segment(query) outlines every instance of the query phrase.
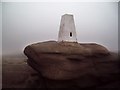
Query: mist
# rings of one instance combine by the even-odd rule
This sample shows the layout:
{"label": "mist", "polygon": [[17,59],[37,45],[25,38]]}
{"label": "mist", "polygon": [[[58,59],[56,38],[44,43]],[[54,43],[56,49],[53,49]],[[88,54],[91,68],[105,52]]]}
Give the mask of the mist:
{"label": "mist", "polygon": [[2,54],[2,3],[0,3],[0,57]]}
{"label": "mist", "polygon": [[120,35],[119,37],[120,33],[120,0],[118,3],[118,51],[120,51],[120,45],[119,47],[120,43]]}
{"label": "mist", "polygon": [[118,3],[116,2],[79,2],[74,3],[62,2],[57,3],[53,2],[18,2],[3,2],[2,5],[2,53],[3,55],[16,54],[23,53],[24,48],[28,45],[34,43],[46,41],[50,40],[54,40],[57,41],[58,37],[58,33],[60,24],[61,16],[64,14],[73,14],[76,28],[77,35],[77,39],[79,43],[97,43],[102,45],[106,47],[109,51],[113,51],[116,52],[118,51]]}

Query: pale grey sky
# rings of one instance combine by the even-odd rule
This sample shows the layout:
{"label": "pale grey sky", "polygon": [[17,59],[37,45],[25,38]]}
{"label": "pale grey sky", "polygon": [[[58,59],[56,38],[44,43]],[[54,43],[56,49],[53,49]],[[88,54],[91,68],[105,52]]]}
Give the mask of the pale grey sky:
{"label": "pale grey sky", "polygon": [[61,17],[64,14],[73,14],[76,27],[77,36],[78,42],[82,43],[86,42],[90,42],[97,43],[103,45],[109,49],[107,50],[113,51],[117,51],[118,49],[118,3],[116,2],[80,2],[72,3],[74,2],[69,3],[67,2],[59,3],[61,2],[56,3],[48,2],[43,3],[41,2],[25,2],[17,3],[13,2],[9,3],[7,2],[3,2],[2,5],[2,16],[3,14],[2,21],[3,26],[2,29],[3,31],[2,36],[3,54],[11,54],[22,53],[25,46],[36,42],[41,42],[51,40],[55,40],[57,41]]}
{"label": "pale grey sky", "polygon": [[0,56],[2,53],[2,3],[0,3]]}
{"label": "pale grey sky", "polygon": [[119,47],[120,43],[120,2],[119,0],[118,7],[118,49],[120,52],[120,45]]}

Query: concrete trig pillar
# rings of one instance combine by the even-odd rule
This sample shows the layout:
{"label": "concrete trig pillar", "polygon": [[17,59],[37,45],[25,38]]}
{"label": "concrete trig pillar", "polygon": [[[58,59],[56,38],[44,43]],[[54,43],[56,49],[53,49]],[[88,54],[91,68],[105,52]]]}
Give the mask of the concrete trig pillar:
{"label": "concrete trig pillar", "polygon": [[58,42],[64,41],[71,42],[77,42],[76,32],[75,27],[73,15],[67,14],[66,14],[62,16],[60,26],[58,38]]}

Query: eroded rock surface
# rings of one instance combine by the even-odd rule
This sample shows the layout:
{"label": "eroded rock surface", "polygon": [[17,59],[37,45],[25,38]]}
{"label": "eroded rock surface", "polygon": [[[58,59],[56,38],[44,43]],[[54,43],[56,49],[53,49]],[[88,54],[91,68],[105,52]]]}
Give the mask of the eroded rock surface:
{"label": "eroded rock surface", "polygon": [[29,58],[28,59],[27,61],[30,66],[39,72],[45,77],[50,78],[48,79],[59,80],[67,80],[77,78],[86,74],[87,74],[91,73],[91,69],[96,68],[95,63],[99,63],[103,61],[106,61],[105,58],[110,58],[111,55],[110,54],[108,50],[104,47],[100,45],[94,43],[88,44],[71,43],[69,42],[61,42],[59,43],[55,41],[47,41],[49,42],[45,42],[33,44],[26,47],[24,51],[25,55]]}
{"label": "eroded rock surface", "polygon": [[[18,89],[17,90],[25,88],[30,88],[33,90],[33,88],[44,88],[50,90],[51,90],[51,88],[71,88],[75,89],[88,88],[120,88],[120,84],[119,86],[120,80],[120,71],[119,67],[120,62],[116,53],[112,53],[110,52],[108,56],[100,56],[100,55],[96,57],[82,57],[79,59],[72,55],[67,61],[67,62],[69,61],[75,68],[70,70],[75,70],[75,72],[79,74],[77,77],[78,78],[73,77],[74,72],[70,71],[67,67],[66,69],[68,70],[61,69],[67,72],[65,73],[64,72],[62,76],[61,79],[59,74],[54,74],[58,77],[54,78],[53,79],[53,74],[51,77],[51,73],[52,75],[54,71],[47,71],[49,76],[49,79],[48,76],[43,76],[43,73],[41,73],[40,64],[39,66],[37,62],[34,66],[35,61],[31,59],[29,61],[28,59],[29,65],[26,63],[27,57],[23,56],[21,58],[21,56],[19,57],[15,55],[15,57],[10,57],[9,55],[6,59],[6,55],[2,60],[2,90],[10,89],[14,90]],[[72,73],[70,76],[67,74],[69,78],[64,77],[63,79],[63,75],[69,72],[68,71]],[[46,69],[42,69],[44,70],[48,69],[47,65],[50,65],[51,67],[50,61],[48,62],[46,66]],[[77,62],[79,65],[81,61],[84,64],[81,66],[79,66],[78,67]],[[87,65],[92,66],[88,68],[86,68],[86,67]],[[28,66],[30,65],[34,65],[32,67]],[[45,68],[45,66],[42,66],[42,68]],[[59,59],[60,58],[56,59],[59,60]],[[38,67],[35,66],[38,65]],[[76,67],[74,66],[75,64],[76,66]],[[35,69],[38,68],[38,70]],[[70,58],[72,57],[72,59]],[[84,66],[85,64],[86,66]],[[81,69],[79,68],[81,67]],[[45,65],[45,62],[44,63]],[[33,64],[30,64],[31,63]],[[85,68],[82,68],[83,67]]]}

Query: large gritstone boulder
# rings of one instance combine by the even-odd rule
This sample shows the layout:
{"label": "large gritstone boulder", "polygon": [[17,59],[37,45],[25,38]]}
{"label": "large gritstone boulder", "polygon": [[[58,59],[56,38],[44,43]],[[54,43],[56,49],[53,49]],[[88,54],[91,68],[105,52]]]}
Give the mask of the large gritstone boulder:
{"label": "large gritstone boulder", "polygon": [[[110,54],[108,50],[104,47],[100,45],[93,43],[84,44],[69,42],[60,42],[52,41],[49,41],[45,42],[37,43],[30,45],[29,45],[25,48],[24,52],[27,57],[28,57],[28,61],[27,61],[29,65],[37,71],[41,73],[44,77],[46,77],[50,79],[57,80],[68,80],[72,79],[77,78],[86,74],[92,73],[91,72],[91,70],[93,70],[96,64],[101,63],[99,62],[108,61],[104,58],[110,58]],[[108,66],[106,69],[108,69],[110,70]],[[97,71],[98,73],[98,70]]]}

